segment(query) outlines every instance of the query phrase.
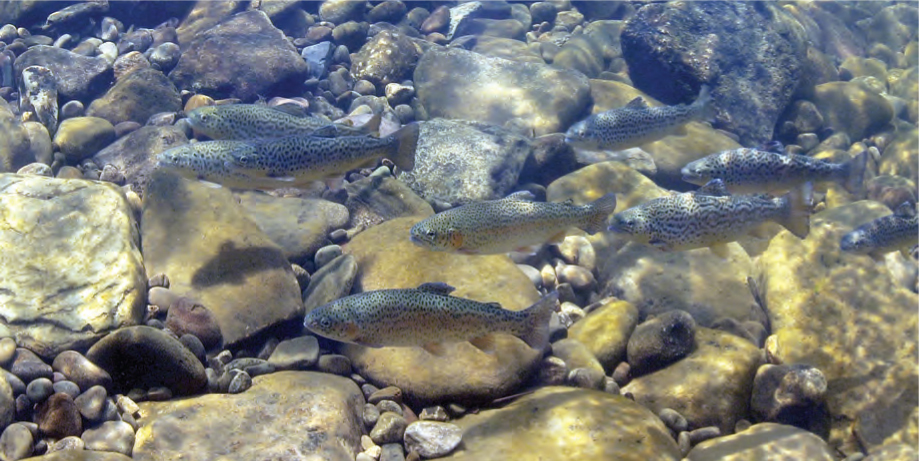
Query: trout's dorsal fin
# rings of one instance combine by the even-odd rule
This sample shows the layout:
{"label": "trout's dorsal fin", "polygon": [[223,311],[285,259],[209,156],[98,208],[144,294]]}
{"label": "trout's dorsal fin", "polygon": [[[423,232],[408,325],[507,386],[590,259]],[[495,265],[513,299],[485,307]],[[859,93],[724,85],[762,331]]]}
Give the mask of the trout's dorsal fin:
{"label": "trout's dorsal fin", "polygon": [[914,205],[912,205],[907,200],[898,206],[894,212],[895,216],[903,218],[909,218],[915,216],[916,212]]}
{"label": "trout's dorsal fin", "polygon": [[535,196],[532,192],[526,191],[517,191],[500,200],[515,201],[535,201]]}
{"label": "trout's dorsal fin", "polygon": [[272,109],[283,113],[297,117],[306,117],[307,115],[306,111],[302,107],[297,105],[293,103],[285,103],[277,105],[273,106],[267,106]]}
{"label": "trout's dorsal fin", "polygon": [[724,183],[721,179],[713,179],[695,191],[695,194],[699,195],[718,196],[731,196],[727,189]]}
{"label": "trout's dorsal fin", "polygon": [[419,290],[442,295],[448,295],[454,291],[455,291],[455,288],[443,282],[427,282],[422,284],[417,287],[418,291]]}
{"label": "trout's dorsal fin", "polygon": [[648,108],[647,102],[640,95],[627,103],[625,107],[636,109],[644,108]]}

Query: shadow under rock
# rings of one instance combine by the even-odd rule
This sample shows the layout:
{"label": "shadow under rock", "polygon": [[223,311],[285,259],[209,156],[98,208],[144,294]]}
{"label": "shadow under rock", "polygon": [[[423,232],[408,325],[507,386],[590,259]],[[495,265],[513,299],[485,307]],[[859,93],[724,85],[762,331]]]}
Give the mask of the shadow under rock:
{"label": "shadow under rock", "polygon": [[246,277],[252,273],[284,267],[288,262],[277,248],[269,247],[259,247],[237,248],[234,242],[228,241],[221,244],[218,254],[196,271],[191,280],[193,288],[201,288],[228,283],[240,285],[246,281]]}

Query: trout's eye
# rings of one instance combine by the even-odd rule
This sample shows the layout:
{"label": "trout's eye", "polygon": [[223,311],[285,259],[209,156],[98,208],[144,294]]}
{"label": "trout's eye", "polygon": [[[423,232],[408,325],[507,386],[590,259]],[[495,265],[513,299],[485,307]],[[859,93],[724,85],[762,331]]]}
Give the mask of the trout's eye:
{"label": "trout's eye", "polygon": [[431,238],[437,237],[436,236],[436,232],[432,230],[428,231],[427,230],[426,235]]}
{"label": "trout's eye", "polygon": [[331,322],[328,318],[324,317],[323,317],[319,319],[318,323],[320,328],[324,330],[328,330],[331,326]]}

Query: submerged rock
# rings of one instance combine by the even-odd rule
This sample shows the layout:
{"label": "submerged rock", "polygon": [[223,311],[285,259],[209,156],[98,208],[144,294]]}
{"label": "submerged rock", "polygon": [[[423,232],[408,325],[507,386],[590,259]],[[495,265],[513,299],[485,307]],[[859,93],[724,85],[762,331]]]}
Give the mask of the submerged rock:
{"label": "submerged rock", "polygon": [[792,459],[822,461],[831,461],[837,459],[833,451],[823,440],[811,433],[793,426],[771,423],[760,423],[752,426],[742,432],[705,441],[694,447],[686,457],[686,461],[714,461],[726,459],[750,460],[759,459]]}
{"label": "submerged rock", "polygon": [[[343,353],[350,358],[356,371],[378,387],[395,386],[403,390],[406,400],[428,402],[484,401],[507,395],[520,386],[532,373],[542,354],[511,335],[496,335],[495,354],[487,354],[466,342],[446,344],[442,355],[434,355],[420,347],[392,347],[372,348],[349,344],[341,346]],[[360,233],[345,247],[345,251],[354,256],[360,269],[353,292],[390,288],[413,288],[425,282],[443,282],[457,288],[452,295],[483,301],[499,302],[504,309],[520,310],[530,306],[540,298],[530,280],[504,255],[472,256],[428,251],[411,243],[407,237],[409,229],[420,217],[394,219]]]}
{"label": "submerged rock", "polygon": [[350,213],[350,227],[370,227],[394,218],[410,216],[419,216],[426,217],[434,214],[434,210],[429,203],[420,197],[404,182],[394,178],[388,168],[379,168],[367,177],[346,185],[344,189],[348,191],[348,197],[345,204]]}
{"label": "submerged rock", "polygon": [[517,62],[485,56],[458,48],[435,48],[426,52],[419,61],[414,74],[417,96],[430,117],[473,120],[500,125],[516,118],[536,135],[565,131],[581,115],[589,102],[588,81],[581,73],[565,70],[560,70],[544,64]]}
{"label": "submerged rock", "polygon": [[463,417],[453,422],[463,429],[462,445],[449,455],[440,459],[456,461],[465,460],[502,459],[532,460],[545,459],[612,459],[625,461],[668,460],[680,460],[680,452],[668,429],[652,412],[628,399],[599,391],[558,387],[545,387],[521,398],[503,408],[483,411]]}
{"label": "submerged rock", "polygon": [[247,215],[230,192],[224,188],[214,189],[195,181],[189,181],[163,171],[156,171],[151,178],[143,205],[142,236],[146,270],[150,275],[164,273],[170,278],[170,291],[194,299],[207,307],[216,317],[226,345],[230,345],[256,334],[265,328],[290,319],[302,313],[299,287],[290,265],[280,248],[269,239]]}
{"label": "submerged rock", "polygon": [[364,398],[352,380],[322,373],[285,371],[254,377],[251,388],[240,394],[211,394],[177,401],[140,403],[142,419],[137,432],[133,455],[134,460],[155,460],[165,458],[184,457],[191,459],[206,459],[218,453],[238,459],[286,459],[299,457],[303,453],[309,453],[322,459],[336,461],[353,460],[360,450],[361,414]]}
{"label": "submerged rock", "polygon": [[125,177],[125,182],[136,194],[143,195],[156,163],[156,157],[159,153],[171,148],[187,143],[188,139],[181,128],[173,126],[144,126],[120,138],[95,154],[92,159],[100,168],[110,164]]}
{"label": "submerged rock", "polygon": [[763,143],[771,139],[776,121],[789,102],[801,78],[806,48],[803,28],[779,6],[766,3],[736,3],[697,2],[688,4],[658,3],[643,6],[626,23],[621,35],[623,56],[628,64],[630,78],[642,90],[669,104],[692,100],[701,86],[717,84],[712,90],[713,102],[719,113],[717,119],[718,125],[737,134],[744,145]]}
{"label": "submerged rock", "polygon": [[399,174],[399,179],[407,184],[422,197],[429,200],[435,199],[454,204],[461,204],[502,198],[514,190],[525,162],[531,152],[531,146],[527,138],[496,126],[475,122],[435,119],[422,124],[413,170]]}
{"label": "submerged rock", "polygon": [[259,95],[265,95],[284,85],[301,83],[305,79],[307,71],[306,63],[282,32],[273,26],[265,13],[257,10],[252,10],[236,14],[221,21],[213,27],[198,35],[186,45],[177,65],[169,74],[169,78],[180,88],[218,98],[232,97],[251,102]]}
{"label": "submerged rock", "polygon": [[613,300],[591,312],[582,320],[574,324],[568,331],[568,337],[584,344],[596,357],[603,366],[606,373],[612,373],[615,367],[626,358],[627,345],[630,337],[638,322],[638,310],[628,302]]}
{"label": "submerged rock", "polygon": [[14,65],[16,74],[21,75],[24,69],[31,66],[40,66],[50,70],[54,79],[60,99],[65,100],[75,99],[87,102],[106,89],[113,79],[112,65],[102,56],[92,57],[83,56],[61,48],[51,46],[37,45],[30,48],[16,58]]}
{"label": "submerged rock", "polygon": [[180,95],[175,86],[163,73],[158,70],[147,68],[137,70],[123,77],[101,97],[93,101],[86,110],[87,115],[104,118],[114,125],[127,121],[132,121],[142,124],[146,124],[149,118],[155,114],[162,112],[177,112],[182,108]]}
{"label": "submerged rock", "polygon": [[362,79],[369,81],[378,87],[384,87],[390,83],[399,83],[409,77],[421,53],[420,48],[404,34],[396,32],[384,31],[375,35],[352,56],[351,73],[355,80]]}
{"label": "submerged rock", "polygon": [[[139,247],[139,237],[131,208],[122,192],[114,185],[92,181],[54,179],[45,177],[0,174],[0,210],[6,227],[0,234],[0,316],[19,344],[49,358],[66,349],[85,347],[116,327],[140,323],[143,314],[146,284]],[[67,274],[52,277],[48,274]]]}

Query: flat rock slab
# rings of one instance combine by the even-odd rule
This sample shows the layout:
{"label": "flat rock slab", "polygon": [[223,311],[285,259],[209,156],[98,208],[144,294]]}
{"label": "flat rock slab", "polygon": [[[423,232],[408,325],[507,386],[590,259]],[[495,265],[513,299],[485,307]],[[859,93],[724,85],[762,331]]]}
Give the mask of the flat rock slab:
{"label": "flat rock slab", "polygon": [[82,180],[67,180],[2,173],[0,177],[0,322],[10,329],[19,345],[50,359],[65,349],[87,347],[108,332],[122,326],[139,323],[142,319],[145,302],[146,279],[139,247],[139,236],[131,209],[123,193],[111,183]]}
{"label": "flat rock slab", "polygon": [[286,371],[255,377],[251,388],[240,394],[212,394],[177,401],[141,403],[141,425],[136,434],[133,459],[137,461],[160,461],[165,460],[208,461],[216,459],[228,461],[316,459],[335,461],[353,461],[360,449],[360,437],[362,433],[361,413],[364,401],[361,391],[352,380],[324,373]]}
{"label": "flat rock slab", "polygon": [[281,249],[262,232],[241,207],[228,189],[208,187],[197,181],[190,181],[157,170],[151,177],[145,196],[142,224],[143,249],[148,277],[163,272],[170,278],[172,292],[193,298],[209,309],[217,319],[226,345],[231,345],[268,327],[302,314],[300,290],[292,270]]}
{"label": "flat rock slab", "polygon": [[702,442],[691,450],[686,457],[686,461],[747,460],[774,459],[792,459],[820,461],[831,461],[837,459],[831,448],[815,434],[793,426],[771,423],[761,423],[752,426],[742,432]]}

